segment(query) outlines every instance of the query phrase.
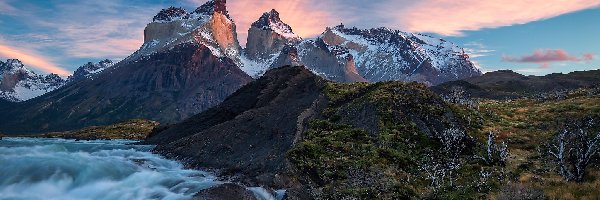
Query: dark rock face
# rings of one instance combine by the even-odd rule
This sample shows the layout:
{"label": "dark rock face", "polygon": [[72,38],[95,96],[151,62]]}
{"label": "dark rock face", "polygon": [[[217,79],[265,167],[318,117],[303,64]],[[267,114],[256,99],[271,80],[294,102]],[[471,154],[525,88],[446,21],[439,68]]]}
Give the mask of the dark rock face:
{"label": "dark rock face", "polygon": [[206,15],[211,15],[216,12],[224,15],[228,15],[228,13],[226,7],[226,0],[210,0],[201,6],[197,8],[194,12],[194,13]]}
{"label": "dark rock face", "polygon": [[[278,12],[274,9],[271,10],[271,11],[264,13],[263,14],[256,22],[252,23],[252,25],[251,26],[264,29],[266,30],[271,29],[271,24],[275,24],[282,23]],[[290,26],[286,24],[282,24],[282,27],[286,29],[284,30],[288,30],[292,31]]]}
{"label": "dark rock face", "polygon": [[194,196],[194,200],[257,200],[253,193],[247,189],[239,185],[230,183],[219,185],[212,188],[207,189],[200,192]]}
{"label": "dark rock face", "polygon": [[346,51],[342,49],[329,49],[322,39],[319,38],[313,41],[306,41],[300,44],[300,48],[303,52],[300,59],[302,63],[321,76],[329,80],[346,83],[353,82],[366,82],[368,81],[359,75],[355,65],[353,57]]}
{"label": "dark rock face", "polygon": [[126,120],[140,118],[149,119],[163,123],[174,123],[205,110],[219,103],[236,90],[252,79],[242,71],[228,58],[216,58],[207,47],[195,44],[182,44],[169,51],[158,53],[141,60],[121,63],[91,79],[68,85],[41,97],[19,104],[6,112],[0,113],[0,131],[7,133],[39,133],[44,132],[72,130],[92,125],[107,125]]}
{"label": "dark rock face", "polygon": [[224,169],[223,173],[231,175],[240,173],[246,175],[245,181],[265,185],[277,185],[273,188],[289,187],[294,184],[284,178],[260,178],[264,177],[277,177],[288,170],[285,157],[286,153],[300,136],[303,128],[319,111],[322,104],[326,102],[322,95],[322,90],[326,81],[312,73],[303,67],[284,67],[268,71],[263,77],[243,87],[225,100],[222,104],[190,118],[178,124],[158,129],[147,139],[147,143],[158,144],[155,150],[165,154],[170,157],[176,157],[187,161],[193,167]]}
{"label": "dark rock face", "polygon": [[297,48],[293,46],[289,45],[286,45],[282,50],[282,51],[272,64],[270,68],[272,69],[274,68],[286,66],[301,66],[302,64],[298,56]]}
{"label": "dark rock face", "polygon": [[159,21],[171,21],[174,19],[187,19],[191,16],[182,8],[170,7],[166,9],[162,9],[157,15],[153,17],[153,20],[154,22]]}
{"label": "dark rock face", "polygon": [[509,70],[499,70],[501,71],[490,72],[478,77],[474,77],[462,80],[445,83],[431,88],[439,94],[447,94],[454,88],[459,88],[463,90],[472,97],[498,99],[509,99],[534,96],[542,93],[557,92],[581,88],[600,87],[600,70],[583,71],[566,74],[551,74],[544,76],[525,76]]}

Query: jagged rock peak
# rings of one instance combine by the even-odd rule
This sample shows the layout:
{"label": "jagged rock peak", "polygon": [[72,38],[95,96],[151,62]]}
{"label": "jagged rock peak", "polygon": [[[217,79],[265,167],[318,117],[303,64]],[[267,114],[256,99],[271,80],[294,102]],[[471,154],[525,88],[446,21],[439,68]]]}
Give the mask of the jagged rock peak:
{"label": "jagged rock peak", "polygon": [[182,8],[172,7],[170,7],[166,9],[162,9],[153,19],[154,22],[169,21],[171,21],[181,19],[188,19],[190,18],[190,14]]}
{"label": "jagged rock peak", "polygon": [[274,9],[270,10],[272,11],[266,12],[257,20],[257,21],[252,24],[252,27],[254,27],[266,30],[271,30],[283,36],[290,37],[298,37],[293,32],[292,28],[281,20],[279,12]]}
{"label": "jagged rock peak", "polygon": [[20,68],[24,68],[24,66],[22,62],[20,60],[16,59],[7,59],[7,61],[5,62],[1,62],[0,60],[0,71],[10,70],[13,69]]}
{"label": "jagged rock peak", "polygon": [[278,23],[282,22],[279,15],[279,11],[278,13],[275,9],[272,9],[271,11],[263,13],[263,14],[259,19],[259,20],[253,23],[252,26],[259,28],[263,28],[267,29],[270,28],[270,24],[274,23]]}
{"label": "jagged rock peak", "polygon": [[216,13],[220,13],[225,15],[229,15],[228,14],[226,7],[226,0],[210,0],[196,9],[193,13],[195,14],[210,15],[211,15],[216,12]]}

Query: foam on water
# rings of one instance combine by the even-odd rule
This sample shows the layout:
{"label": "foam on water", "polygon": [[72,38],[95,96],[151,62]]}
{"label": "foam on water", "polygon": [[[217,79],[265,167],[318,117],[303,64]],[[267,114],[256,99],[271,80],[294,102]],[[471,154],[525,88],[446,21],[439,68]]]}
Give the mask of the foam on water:
{"label": "foam on water", "polygon": [[184,169],[182,164],[161,157],[150,152],[151,146],[126,145],[132,141],[79,141],[56,139],[4,138],[0,143],[0,199],[58,199],[62,200],[79,199],[105,199],[109,200],[126,199],[188,199],[199,191],[221,183],[216,181],[216,177],[206,172],[201,171]]}

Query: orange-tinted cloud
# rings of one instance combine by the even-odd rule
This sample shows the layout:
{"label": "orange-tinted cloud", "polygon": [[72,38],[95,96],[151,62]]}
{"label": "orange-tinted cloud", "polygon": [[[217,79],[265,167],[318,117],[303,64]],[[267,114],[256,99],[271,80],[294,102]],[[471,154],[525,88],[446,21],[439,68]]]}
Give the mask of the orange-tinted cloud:
{"label": "orange-tinted cloud", "polygon": [[595,55],[591,53],[584,53],[581,57],[575,56],[570,54],[564,50],[560,49],[537,49],[533,54],[519,57],[509,56],[503,56],[502,60],[506,62],[532,63],[542,64],[541,65],[542,68],[546,68],[549,67],[549,64],[555,62],[573,62],[590,61],[594,59]]}
{"label": "orange-tinted cloud", "polygon": [[46,59],[41,56],[34,53],[28,52],[9,46],[0,43],[0,55],[9,58],[17,58],[25,64],[29,66],[34,67],[41,70],[49,73],[53,73],[57,74],[61,76],[67,76],[72,73],[62,68],[57,66],[47,59]]}
{"label": "orange-tinted cloud", "polygon": [[485,28],[493,28],[518,24],[522,24],[534,21],[555,17],[560,15],[577,11],[596,7],[600,5],[600,1],[596,0],[521,0],[517,1],[495,0],[423,0],[413,4],[402,5],[408,2],[400,3],[392,3],[388,1],[381,3],[380,8],[381,14],[398,21],[390,21],[386,24],[399,28],[402,28],[407,31],[420,32],[432,32],[444,35],[461,35],[463,31],[470,30],[479,30]]}

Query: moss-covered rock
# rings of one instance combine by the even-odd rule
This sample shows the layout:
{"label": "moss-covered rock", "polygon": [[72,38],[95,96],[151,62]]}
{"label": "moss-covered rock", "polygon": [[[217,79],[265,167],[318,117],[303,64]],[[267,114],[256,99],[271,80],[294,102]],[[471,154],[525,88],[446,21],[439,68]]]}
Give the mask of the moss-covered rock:
{"label": "moss-covered rock", "polygon": [[79,130],[63,132],[49,133],[34,136],[37,137],[59,138],[72,139],[88,140],[105,139],[118,139],[141,140],[146,138],[155,127],[159,125],[159,123],[154,121],[139,119],[133,119],[135,120],[130,120],[120,123],[112,125],[104,126],[97,126],[84,128]]}

